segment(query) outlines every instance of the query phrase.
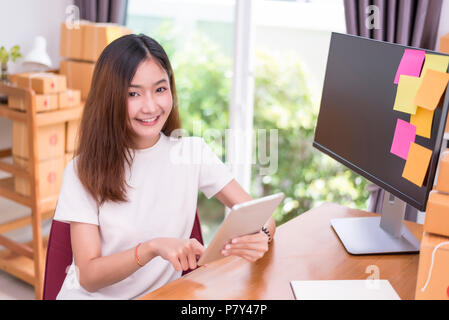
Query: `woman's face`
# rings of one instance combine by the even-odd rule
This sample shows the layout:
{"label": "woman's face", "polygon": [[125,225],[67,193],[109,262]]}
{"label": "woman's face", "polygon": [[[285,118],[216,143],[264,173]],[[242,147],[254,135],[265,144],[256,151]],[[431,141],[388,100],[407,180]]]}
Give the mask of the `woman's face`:
{"label": "woman's face", "polygon": [[154,145],[158,141],[160,133],[172,109],[173,103],[169,79],[166,71],[156,63],[155,58],[149,58],[140,63],[132,80],[128,92],[128,114],[134,131],[137,137],[136,145],[138,149],[148,148]]}

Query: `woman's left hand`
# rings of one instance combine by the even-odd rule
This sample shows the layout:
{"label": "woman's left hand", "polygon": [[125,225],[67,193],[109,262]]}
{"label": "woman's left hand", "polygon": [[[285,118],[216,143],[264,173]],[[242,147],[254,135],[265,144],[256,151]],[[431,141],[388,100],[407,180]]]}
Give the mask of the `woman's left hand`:
{"label": "woman's left hand", "polygon": [[225,245],[221,252],[225,256],[233,255],[241,257],[247,260],[247,261],[254,262],[263,257],[268,250],[268,236],[264,232],[260,231],[260,232],[235,238]]}

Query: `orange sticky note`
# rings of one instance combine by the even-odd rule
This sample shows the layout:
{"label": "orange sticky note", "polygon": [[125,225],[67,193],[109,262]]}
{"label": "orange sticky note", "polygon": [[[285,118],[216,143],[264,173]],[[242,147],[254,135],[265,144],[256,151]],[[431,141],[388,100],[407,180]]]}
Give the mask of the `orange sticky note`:
{"label": "orange sticky note", "polygon": [[421,188],[428,169],[432,154],[432,151],[415,143],[411,143],[408,158],[405,165],[402,175],[402,177],[408,180]]}
{"label": "orange sticky note", "polygon": [[417,135],[430,139],[434,115],[434,111],[419,107],[418,106],[416,113],[413,115],[412,113],[410,120],[410,124],[411,124],[415,125],[417,129],[416,132]]}
{"label": "orange sticky note", "polygon": [[421,84],[413,101],[413,103],[421,107],[431,110],[435,110],[442,96],[445,91],[449,81],[449,74],[429,69],[424,76],[422,80]]}

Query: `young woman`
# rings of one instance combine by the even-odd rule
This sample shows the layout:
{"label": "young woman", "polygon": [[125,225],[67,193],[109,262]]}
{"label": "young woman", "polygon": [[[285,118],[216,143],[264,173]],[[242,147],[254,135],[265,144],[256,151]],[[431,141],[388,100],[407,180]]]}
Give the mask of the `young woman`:
{"label": "young woman", "polygon": [[[199,189],[209,198],[216,196],[227,208],[252,199],[233,178],[229,170],[200,137],[171,137],[181,126],[179,117],[174,75],[168,58],[162,47],[155,40],[143,35],[127,35],[116,40],[106,47],[98,60],[94,71],[91,90],[87,99],[80,126],[80,134],[75,158],[66,167],[54,219],[70,223],[73,260],[57,299],[135,299],[179,277],[184,270],[197,268],[197,258],[205,249],[198,241],[189,239],[195,216]],[[267,252],[269,239],[275,233],[275,223],[271,218],[265,225],[267,231],[237,238],[223,249],[222,254],[239,256],[253,263]]]}

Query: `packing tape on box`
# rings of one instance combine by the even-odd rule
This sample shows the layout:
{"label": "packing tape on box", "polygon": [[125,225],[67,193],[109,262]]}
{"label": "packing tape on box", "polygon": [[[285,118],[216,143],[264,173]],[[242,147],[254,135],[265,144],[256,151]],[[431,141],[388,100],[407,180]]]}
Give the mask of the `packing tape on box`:
{"label": "packing tape on box", "polygon": [[[66,60],[66,75],[67,87],[73,89],[73,84],[74,86],[72,79],[72,70],[73,64],[74,62],[70,60]],[[78,87],[77,89],[79,89]]]}
{"label": "packing tape on box", "polygon": [[67,98],[67,104],[69,107],[73,107],[74,103],[73,104],[74,96],[73,91],[71,90],[67,90],[67,94],[66,92]]}
{"label": "packing tape on box", "polygon": [[67,52],[71,52],[71,39],[72,31],[71,33],[67,25],[67,21],[66,23],[66,29],[65,33],[66,37],[66,50],[65,54],[67,54]]}
{"label": "packing tape on box", "polygon": [[429,271],[426,283],[425,284],[421,289],[421,292],[424,292],[426,289],[430,281],[434,265],[435,255],[437,250],[441,247],[445,245],[449,245],[449,241],[445,241],[440,243],[433,249],[431,259],[431,264],[429,268]]}

